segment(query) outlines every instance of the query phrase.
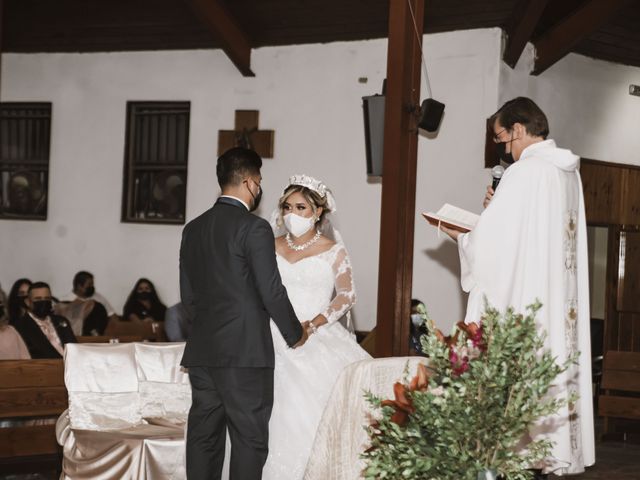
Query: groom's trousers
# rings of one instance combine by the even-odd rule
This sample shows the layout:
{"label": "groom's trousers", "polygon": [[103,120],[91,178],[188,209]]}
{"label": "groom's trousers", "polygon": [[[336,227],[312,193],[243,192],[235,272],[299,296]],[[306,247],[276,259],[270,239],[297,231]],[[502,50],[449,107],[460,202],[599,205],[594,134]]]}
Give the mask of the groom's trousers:
{"label": "groom's trousers", "polygon": [[230,480],[260,480],[268,452],[268,426],[273,404],[273,368],[189,367],[189,376],[192,388],[192,404],[188,418],[186,455],[187,461],[187,479],[192,480],[221,480],[225,451],[226,432],[228,428],[231,443]]}

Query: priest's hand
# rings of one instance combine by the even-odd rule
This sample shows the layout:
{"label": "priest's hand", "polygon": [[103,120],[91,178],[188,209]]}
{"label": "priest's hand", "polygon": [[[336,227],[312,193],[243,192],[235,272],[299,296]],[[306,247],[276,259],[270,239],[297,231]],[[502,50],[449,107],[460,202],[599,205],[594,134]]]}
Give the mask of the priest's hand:
{"label": "priest's hand", "polygon": [[445,226],[442,225],[438,227],[441,230],[445,233],[453,240],[457,242],[458,238],[462,233],[461,231],[449,228]]}
{"label": "priest's hand", "polygon": [[487,207],[491,201],[494,195],[494,190],[491,186],[487,186],[487,190],[486,194],[484,198],[483,205],[484,208],[488,208]]}

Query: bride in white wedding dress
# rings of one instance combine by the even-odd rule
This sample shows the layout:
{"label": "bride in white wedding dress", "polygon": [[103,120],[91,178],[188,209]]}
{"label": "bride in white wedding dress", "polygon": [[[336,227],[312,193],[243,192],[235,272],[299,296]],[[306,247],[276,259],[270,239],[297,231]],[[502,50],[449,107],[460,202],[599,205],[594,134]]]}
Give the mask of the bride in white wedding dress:
{"label": "bride in white wedding dress", "polygon": [[282,279],[296,314],[310,334],[310,338],[303,347],[290,350],[272,321],[271,328],[275,353],[274,388],[274,402],[269,428],[269,455],[263,471],[263,480],[302,480],[318,425],[335,381],[342,369],[351,363],[371,357],[356,343],[355,337],[338,321],[345,316],[350,324],[349,312],[356,300],[350,260],[339,233],[332,226],[328,216],[336,210],[335,202],[329,189],[319,181],[305,175],[292,176],[272,219],[276,240],[277,261]]}

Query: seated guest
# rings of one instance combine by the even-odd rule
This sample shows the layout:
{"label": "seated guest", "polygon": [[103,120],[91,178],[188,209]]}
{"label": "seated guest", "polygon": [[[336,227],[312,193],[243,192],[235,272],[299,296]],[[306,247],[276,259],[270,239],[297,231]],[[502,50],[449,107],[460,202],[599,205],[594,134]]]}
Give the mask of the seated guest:
{"label": "seated guest", "polygon": [[15,327],[25,342],[32,358],[62,358],[64,351],[64,345],[68,343],[76,343],[76,338],[67,319],[52,313],[52,297],[49,285],[43,282],[35,282],[30,287],[26,303],[28,311],[17,323]]}
{"label": "seated guest", "polygon": [[179,342],[186,341],[191,330],[192,322],[192,318],[185,306],[180,302],[166,309],[165,320],[165,332],[168,340],[172,342]]}
{"label": "seated guest", "polygon": [[30,357],[28,350],[24,342],[14,327],[8,324],[9,320],[8,311],[6,308],[6,296],[3,290],[0,288],[0,360],[14,360],[29,359]]}
{"label": "seated guest", "polygon": [[123,319],[131,321],[163,322],[165,320],[166,306],[161,302],[151,281],[142,277],[136,283],[125,304],[123,311]]}
{"label": "seated guest", "polygon": [[420,311],[421,310],[426,311],[426,308],[423,302],[417,299],[411,299],[411,312],[410,335],[410,354],[413,355],[425,355],[424,354],[421,342],[421,337],[428,333],[428,328]]}
{"label": "seated guest", "polygon": [[25,315],[27,310],[25,301],[28,295],[29,288],[32,283],[29,279],[21,278],[14,283],[10,291],[8,305],[9,324],[14,325]]}
{"label": "seated guest", "polygon": [[65,303],[58,306],[58,311],[69,319],[73,330],[76,335],[103,335],[109,320],[117,320],[118,318],[110,304],[105,297],[96,292],[95,285],[95,280],[92,273],[85,271],[80,271],[74,276],[73,283],[73,291],[63,296],[60,300]]}

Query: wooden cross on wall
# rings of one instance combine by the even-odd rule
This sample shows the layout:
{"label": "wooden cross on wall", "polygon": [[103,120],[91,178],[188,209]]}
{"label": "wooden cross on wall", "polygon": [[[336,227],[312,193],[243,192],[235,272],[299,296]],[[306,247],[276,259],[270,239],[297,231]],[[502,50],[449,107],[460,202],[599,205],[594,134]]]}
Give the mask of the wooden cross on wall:
{"label": "wooden cross on wall", "polygon": [[259,111],[255,110],[235,110],[235,130],[219,130],[218,143],[218,156],[222,155],[227,150],[234,147],[239,146],[251,149],[255,151],[263,158],[273,158],[274,138],[275,133],[274,130],[259,130]]}

